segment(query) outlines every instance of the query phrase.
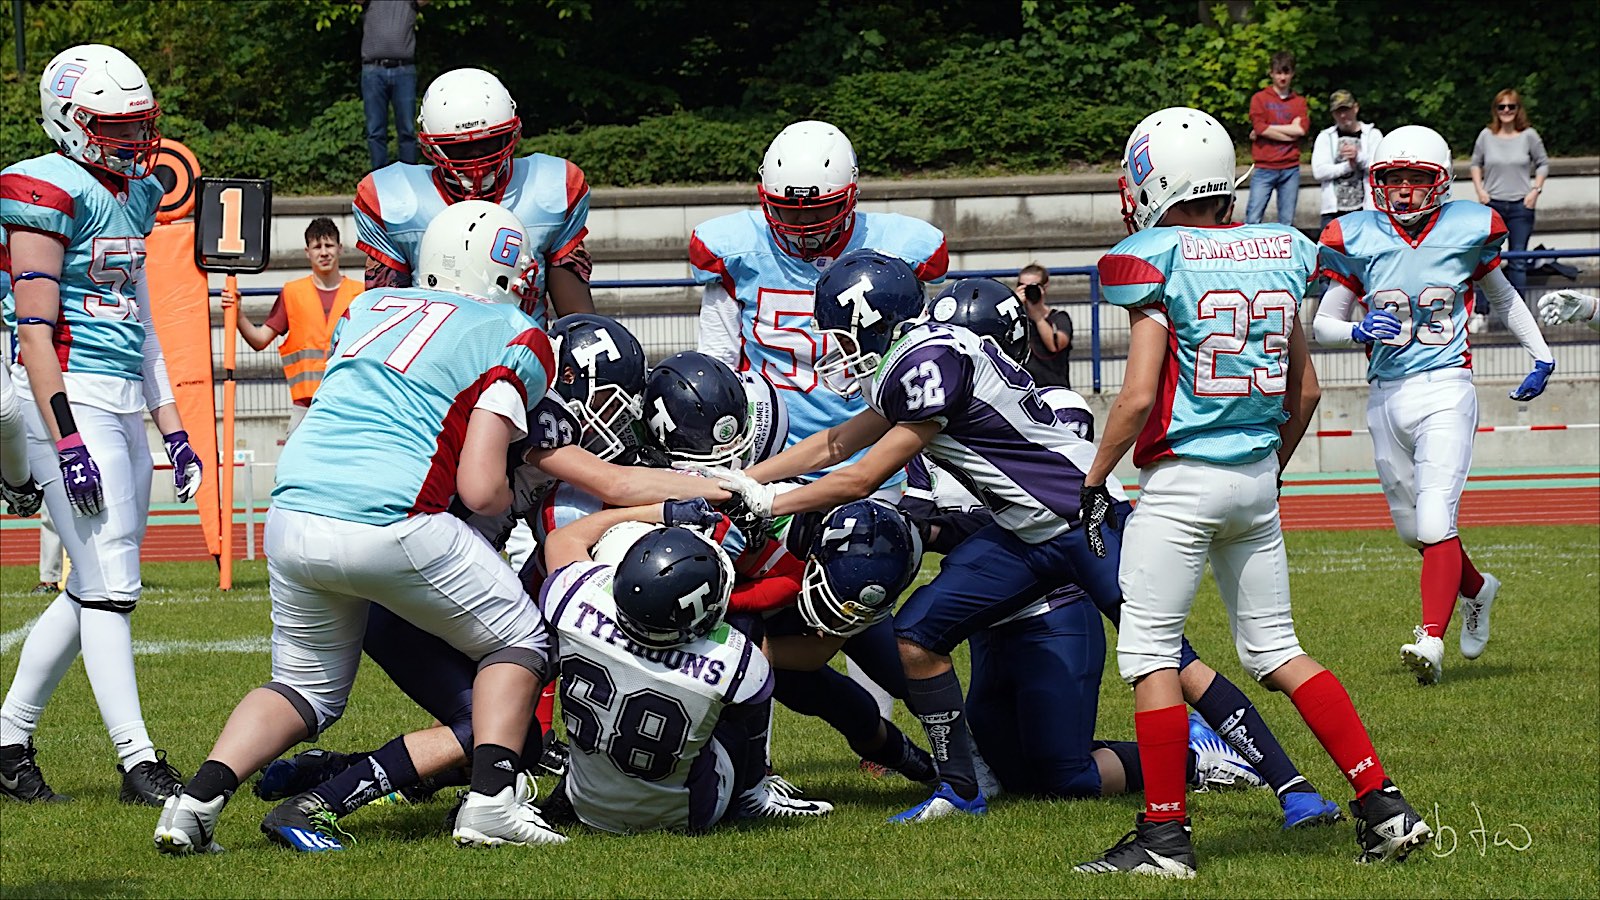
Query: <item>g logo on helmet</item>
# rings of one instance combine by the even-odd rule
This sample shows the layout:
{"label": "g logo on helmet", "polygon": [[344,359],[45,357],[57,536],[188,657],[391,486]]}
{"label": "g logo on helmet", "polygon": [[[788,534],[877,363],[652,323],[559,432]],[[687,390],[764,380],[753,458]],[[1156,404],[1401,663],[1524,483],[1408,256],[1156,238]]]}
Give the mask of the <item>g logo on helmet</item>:
{"label": "g logo on helmet", "polygon": [[69,63],[62,65],[58,71],[57,77],[52,86],[52,93],[57,97],[65,99],[70,98],[80,78],[86,71],[84,66]]}
{"label": "g logo on helmet", "polygon": [[517,258],[523,245],[524,238],[520,232],[510,228],[503,227],[498,230],[491,246],[490,257],[492,261],[502,265],[513,265]]}
{"label": "g logo on helmet", "polygon": [[714,440],[721,445],[733,441],[737,434],[738,428],[736,419],[732,416],[722,416],[715,424],[712,431]]}
{"label": "g logo on helmet", "polygon": [[1150,136],[1148,134],[1140,137],[1129,151],[1128,156],[1128,166],[1135,185],[1141,185],[1153,171],[1153,165],[1150,158],[1149,151]]}

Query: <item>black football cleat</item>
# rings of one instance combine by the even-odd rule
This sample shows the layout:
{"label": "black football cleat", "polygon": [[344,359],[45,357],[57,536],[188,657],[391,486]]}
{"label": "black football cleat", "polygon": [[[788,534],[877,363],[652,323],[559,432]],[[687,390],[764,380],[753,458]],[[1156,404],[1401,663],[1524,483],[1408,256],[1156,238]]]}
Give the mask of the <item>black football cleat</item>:
{"label": "black football cleat", "polygon": [[70,801],[70,797],[54,792],[44,779],[36,760],[37,752],[30,737],[26,743],[0,746],[0,798],[24,802],[37,802],[56,803]]}
{"label": "black football cleat", "polygon": [[1361,852],[1356,859],[1359,864],[1386,861],[1401,862],[1413,851],[1428,842],[1432,835],[1431,829],[1404,798],[1398,788],[1386,780],[1383,787],[1371,792],[1350,804],[1356,828],[1356,836]]}
{"label": "black football cleat", "polygon": [[1189,820],[1149,822],[1140,814],[1134,831],[1128,833],[1099,859],[1076,866],[1073,871],[1091,874],[1107,874],[1120,873],[1150,875],[1169,878],[1192,879],[1196,874],[1196,859],[1192,843]]}
{"label": "black football cleat", "polygon": [[179,793],[183,785],[183,775],[168,762],[165,750],[157,750],[155,759],[140,763],[125,771],[119,763],[117,770],[123,776],[119,799],[122,803],[162,807],[167,799]]}

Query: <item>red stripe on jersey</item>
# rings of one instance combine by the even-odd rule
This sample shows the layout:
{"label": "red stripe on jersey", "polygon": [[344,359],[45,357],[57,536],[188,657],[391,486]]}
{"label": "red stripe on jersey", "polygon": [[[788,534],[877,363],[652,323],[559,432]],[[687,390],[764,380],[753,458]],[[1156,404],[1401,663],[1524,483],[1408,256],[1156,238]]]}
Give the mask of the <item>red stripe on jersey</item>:
{"label": "red stripe on jersey", "polygon": [[1326,246],[1342,255],[1347,255],[1344,237],[1342,233],[1342,227],[1339,220],[1335,219],[1328,224],[1322,231],[1319,237],[1319,243]]}
{"label": "red stripe on jersey", "polygon": [[[588,233],[586,226],[571,240],[561,247],[556,249],[549,254],[552,267],[565,264],[569,256],[582,244]],[[592,261],[588,265],[592,272]]]}
{"label": "red stripe on jersey", "polygon": [[71,243],[66,235],[56,232],[12,223],[4,226],[8,233],[27,232],[38,234],[48,237],[58,242],[65,248]]}
{"label": "red stripe on jersey", "polygon": [[926,261],[915,267],[915,274],[919,281],[930,282],[943,278],[948,270],[949,261],[947,241],[941,240],[939,247],[930,255]]}
{"label": "red stripe on jersey", "polygon": [[1137,439],[1134,455],[1134,464],[1141,469],[1162,459],[1175,457],[1167,437],[1171,427],[1175,396],[1179,380],[1179,355],[1176,334],[1169,323],[1168,353],[1163,363],[1157,386],[1157,401]]}
{"label": "red stripe on jersey", "polygon": [[354,201],[355,208],[376,222],[381,224],[383,221],[379,199],[371,173],[359,181]]}
{"label": "red stripe on jersey", "polygon": [[1352,276],[1325,267],[1320,271],[1332,280],[1346,287],[1359,297],[1366,293],[1360,280]]}
{"label": "red stripe on jersey", "polygon": [[696,232],[692,233],[689,248],[690,261],[696,268],[715,273],[720,276],[724,289],[730,298],[737,299],[735,283],[728,271],[725,262],[705,245]]}
{"label": "red stripe on jersey", "polygon": [[546,492],[540,503],[538,513],[543,529],[543,533],[537,536],[541,542],[557,529],[555,508],[556,490],[551,490]]}
{"label": "red stripe on jersey", "polygon": [[714,543],[721,544],[732,527],[731,519],[725,515],[720,515],[718,520],[712,530],[711,539]]}
{"label": "red stripe on jersey", "polygon": [[73,198],[65,191],[50,182],[19,173],[0,175],[0,199],[9,200],[55,210],[72,218],[75,214],[75,206]]}
{"label": "red stripe on jersey", "polygon": [[437,513],[447,510],[456,491],[460,456],[471,414],[482,394],[493,383],[504,380],[509,382],[525,396],[526,392],[520,380],[512,370],[503,366],[494,366],[455,397],[443,420],[435,452],[418,494],[407,513],[408,516]]}
{"label": "red stripe on jersey", "polygon": [[544,370],[546,379],[542,391],[547,391],[553,382],[555,371],[555,364],[552,347],[545,332],[537,328],[529,328],[508,342],[507,346],[526,346],[535,354]]}
{"label": "red stripe on jersey", "polygon": [[70,369],[68,364],[72,339],[71,327],[63,312],[59,314],[53,340],[60,368],[64,374]]}
{"label": "red stripe on jersey", "polygon": [[1508,234],[1508,229],[1498,211],[1492,208],[1488,208],[1491,215],[1489,234],[1484,246],[1495,244],[1505,239]]}
{"label": "red stripe on jersey", "polygon": [[389,268],[404,275],[409,275],[411,271],[411,266],[380,251],[358,238],[356,245],[357,249]]}
{"label": "red stripe on jersey", "polygon": [[1479,264],[1474,270],[1470,277],[1474,281],[1478,281],[1485,277],[1499,266],[1502,260],[1501,256],[1497,253],[1491,260]]}
{"label": "red stripe on jersey", "polygon": [[1161,270],[1140,257],[1124,254],[1107,254],[1099,260],[1098,268],[1102,284],[1113,285],[1165,284],[1165,277]]}
{"label": "red stripe on jersey", "polygon": [[567,205],[566,213],[569,217],[580,200],[589,193],[589,188],[584,174],[581,169],[570,161],[566,161],[566,170],[565,174]]}

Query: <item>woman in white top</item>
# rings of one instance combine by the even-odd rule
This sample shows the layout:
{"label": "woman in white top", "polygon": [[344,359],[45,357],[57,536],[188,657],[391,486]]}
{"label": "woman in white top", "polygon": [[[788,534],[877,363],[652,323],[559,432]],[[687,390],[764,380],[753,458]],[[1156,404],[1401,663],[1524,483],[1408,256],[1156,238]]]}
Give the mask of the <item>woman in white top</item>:
{"label": "woman in white top", "polygon": [[[1478,201],[1490,206],[1501,215],[1509,231],[1507,250],[1526,251],[1534,226],[1536,205],[1548,174],[1548,158],[1541,137],[1530,125],[1517,91],[1507,88],[1495,95],[1490,124],[1479,133],[1472,155],[1471,172]],[[1525,293],[1526,259],[1507,260],[1507,276],[1519,293]]]}

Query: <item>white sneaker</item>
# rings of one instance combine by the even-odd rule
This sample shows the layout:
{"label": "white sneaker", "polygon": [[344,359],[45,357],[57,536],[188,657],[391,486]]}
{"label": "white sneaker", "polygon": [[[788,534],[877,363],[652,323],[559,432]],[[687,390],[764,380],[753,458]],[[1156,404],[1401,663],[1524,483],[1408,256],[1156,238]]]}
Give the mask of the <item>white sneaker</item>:
{"label": "white sneaker", "polygon": [[1429,636],[1424,628],[1419,626],[1414,630],[1415,642],[1404,644],[1401,649],[1401,659],[1403,664],[1413,672],[1419,684],[1426,685],[1437,684],[1440,680],[1442,672],[1443,642],[1441,638]]}
{"label": "white sneaker", "polygon": [[796,788],[779,778],[775,779],[791,792],[786,792],[771,783],[776,776],[769,776],[740,796],[740,816],[748,818],[822,817],[832,812],[833,806],[829,801],[804,797]]}
{"label": "white sneaker", "polygon": [[214,831],[222,809],[229,797],[225,793],[206,803],[202,803],[181,792],[166,799],[153,836],[155,847],[161,853],[172,855],[185,855],[193,853],[220,853],[225,849],[214,841]]}
{"label": "white sneaker", "polygon": [[459,810],[452,836],[458,847],[496,847],[508,844],[521,846],[566,843],[567,838],[550,828],[533,802],[534,797],[533,778],[520,774],[515,784],[492,796],[470,791]]}
{"label": "white sneaker", "polygon": [[1460,635],[1460,650],[1463,657],[1470,660],[1482,655],[1490,636],[1490,612],[1492,603],[1500,586],[1499,580],[1491,574],[1483,573],[1484,584],[1475,598],[1461,598],[1459,609],[1462,619]]}

